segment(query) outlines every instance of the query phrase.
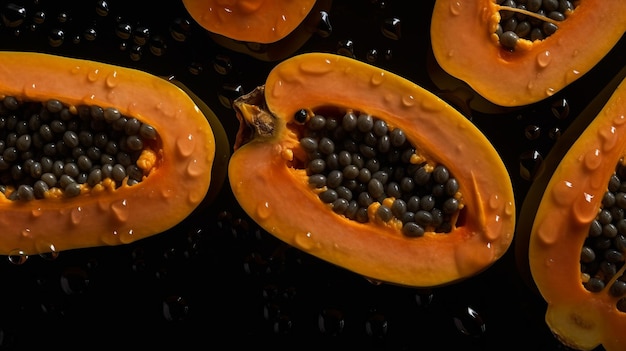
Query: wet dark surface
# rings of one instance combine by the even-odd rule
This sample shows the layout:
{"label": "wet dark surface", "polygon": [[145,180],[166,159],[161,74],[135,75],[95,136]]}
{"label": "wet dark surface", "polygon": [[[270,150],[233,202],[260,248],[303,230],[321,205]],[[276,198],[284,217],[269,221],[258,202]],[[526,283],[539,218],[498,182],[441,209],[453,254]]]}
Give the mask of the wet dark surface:
{"label": "wet dark surface", "polygon": [[[242,346],[298,349],[435,350],[453,348],[468,350],[497,350],[508,349],[567,350],[551,334],[544,322],[545,302],[524,284],[514,262],[513,247],[500,261],[479,275],[455,285],[427,290],[374,284],[357,275],[321,261],[284,244],[258,228],[235,203],[227,182],[215,203],[200,208],[186,220],[165,233],[125,246],[81,249],[50,256],[32,256],[18,262],[0,258],[0,349],[44,347],[76,348],[109,347],[185,347],[212,348],[222,342],[228,349]],[[180,1],[105,1],[73,1],[0,1],[0,49],[46,52],[101,61],[145,70],[156,75],[174,76],[204,100],[220,118],[232,142],[238,126],[234,114],[227,101],[260,85],[273,65],[215,44],[190,18]],[[327,15],[333,30],[322,26],[298,52],[321,51],[348,54],[404,76],[434,92],[441,93],[427,71],[429,21],[433,1],[414,2],[363,0],[347,0],[334,2]],[[626,63],[626,44],[623,39],[599,65],[575,83],[541,103],[495,115],[471,111],[459,105],[495,145],[511,173],[519,209],[530,184],[526,176],[593,97]],[[184,41],[174,40],[173,34],[184,34]],[[121,39],[127,29],[128,39]]]}

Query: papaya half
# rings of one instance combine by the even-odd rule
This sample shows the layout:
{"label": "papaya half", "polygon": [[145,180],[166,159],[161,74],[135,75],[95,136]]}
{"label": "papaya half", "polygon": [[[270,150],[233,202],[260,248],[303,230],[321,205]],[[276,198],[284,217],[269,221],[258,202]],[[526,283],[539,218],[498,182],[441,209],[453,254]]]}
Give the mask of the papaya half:
{"label": "papaya half", "polygon": [[593,0],[573,1],[516,2],[509,0],[470,0],[466,1],[436,0],[433,10],[430,35],[433,53],[440,67],[452,76],[465,82],[480,95],[495,104],[508,107],[522,106],[540,101],[556,93],[588,72],[614,47],[626,30],[626,3],[620,0],[602,1]]}
{"label": "papaya half", "polygon": [[498,154],[485,136],[462,114],[423,88],[395,74],[342,55],[319,53],[308,53],[292,57],[275,66],[262,86],[235,100],[233,107],[241,123],[229,165],[229,179],[233,194],[245,212],[265,230],[294,247],[372,280],[405,286],[428,287],[449,284],[469,277],[487,268],[506,252],[512,240],[516,215],[514,197],[510,178]]}
{"label": "papaya half", "polygon": [[138,70],[85,60],[38,53],[0,51],[0,150],[0,227],[3,233],[0,242],[0,253],[27,255],[89,247],[129,243],[167,230],[186,218],[203,200],[210,187],[216,147],[214,134],[207,118],[193,101],[183,90],[166,80]]}
{"label": "papaya half", "polygon": [[284,59],[295,52],[318,31],[322,12],[330,10],[332,0],[276,1],[255,0],[245,1],[183,0],[183,4],[190,15],[200,26],[206,30],[211,40],[225,48],[250,56],[262,61],[276,61]]}
{"label": "papaya half", "polygon": [[[623,350],[626,342],[626,279],[624,259],[626,252],[626,230],[624,216],[625,204],[621,197],[626,196],[624,183],[626,155],[626,80],[622,80],[607,101],[566,151],[552,173],[546,173],[547,184],[539,199],[534,218],[526,217],[527,201],[534,201],[533,197],[525,200],[520,220],[529,220],[532,226],[528,242],[527,259],[534,284],[547,303],[546,322],[556,337],[566,345],[578,350],[591,350],[601,345],[608,351]],[[530,196],[537,196],[531,187]],[[625,68],[621,73],[622,79],[626,73]]]}

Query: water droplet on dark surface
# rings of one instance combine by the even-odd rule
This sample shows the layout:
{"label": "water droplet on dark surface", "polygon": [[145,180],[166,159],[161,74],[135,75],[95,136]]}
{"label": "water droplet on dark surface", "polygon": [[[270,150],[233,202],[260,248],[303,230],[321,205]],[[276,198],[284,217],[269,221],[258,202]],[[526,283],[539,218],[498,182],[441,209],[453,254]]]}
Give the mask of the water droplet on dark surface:
{"label": "water droplet on dark surface", "polygon": [[152,54],[156,56],[162,56],[166,53],[167,45],[164,39],[164,38],[159,35],[155,35],[149,39],[149,49]]}
{"label": "water droplet on dark surface", "polygon": [[139,45],[133,45],[130,49],[129,56],[132,61],[140,61],[143,55],[143,47]]}
{"label": "water droplet on dark surface", "polygon": [[383,21],[381,27],[381,31],[385,37],[389,38],[393,40],[399,40],[401,37],[401,23],[400,19],[396,18],[388,18]]}
{"label": "water droplet on dark surface", "polygon": [[344,316],[342,311],[334,308],[328,308],[323,310],[322,310],[318,316],[318,327],[321,332],[326,335],[332,336],[336,336],[342,333],[344,329],[345,325],[345,321]]}
{"label": "water droplet on dark surface", "polygon": [[561,129],[557,126],[550,128],[548,135],[550,139],[554,140],[555,141],[559,139],[561,135]]}
{"label": "water droplet on dark surface", "polygon": [[244,95],[244,89],[242,85],[238,84],[225,84],[220,88],[218,93],[218,97],[223,106],[228,108],[232,108],[232,104],[235,99],[243,95]]}
{"label": "water droplet on dark surface", "polygon": [[90,283],[90,281],[86,271],[82,268],[69,266],[65,269],[61,275],[60,280],[60,285],[63,292],[68,295],[82,294],[86,291]]}
{"label": "water droplet on dark surface", "polygon": [[486,327],[485,323],[480,315],[476,310],[469,306],[464,310],[464,311],[453,317],[453,321],[458,331],[465,335],[473,337],[478,337],[483,336],[486,331]]}
{"label": "water droplet on dark surface", "polygon": [[37,11],[33,16],[33,22],[37,24],[43,24],[45,21],[46,17],[46,13],[42,11]]}
{"label": "water droplet on dark surface", "polygon": [[146,44],[148,40],[150,37],[150,29],[146,27],[142,26],[136,28],[133,32],[133,39],[134,43],[141,46]]}
{"label": "water droplet on dark surface", "polygon": [[96,14],[102,17],[105,17],[109,14],[109,10],[110,11],[108,2],[105,0],[100,0],[96,2]]}
{"label": "water droplet on dark surface", "polygon": [[430,307],[433,301],[434,295],[431,289],[424,289],[416,292],[415,296],[415,300],[417,305],[420,309],[426,309]]}
{"label": "water droplet on dark surface", "polygon": [[97,32],[95,28],[91,27],[86,29],[85,29],[83,33],[83,37],[88,41],[92,41],[96,40],[97,36]]}
{"label": "water droplet on dark surface", "polygon": [[371,63],[375,63],[377,61],[378,57],[378,50],[374,49],[372,49],[367,52],[366,57],[367,62]]}
{"label": "water droplet on dark surface", "polygon": [[182,321],[188,318],[189,312],[189,306],[187,302],[183,297],[179,296],[169,296],[163,301],[162,308],[164,318],[168,321]]}
{"label": "water droplet on dark surface", "polygon": [[560,98],[562,99],[558,99],[551,104],[551,111],[554,117],[558,119],[564,119],[568,117],[570,113],[570,106],[569,101],[564,98]]}
{"label": "water droplet on dark surface", "polygon": [[353,41],[349,40],[344,40],[339,42],[338,41],[337,50],[337,54],[349,57],[354,57],[354,45]]}
{"label": "water droplet on dark surface", "polygon": [[131,35],[133,30],[131,25],[127,23],[121,22],[116,24],[115,31],[116,35],[121,39],[125,40],[129,39]]}
{"label": "water droplet on dark surface", "polygon": [[25,20],[27,15],[27,11],[25,7],[18,5],[14,3],[7,3],[2,9],[1,18],[4,25],[9,28],[15,28],[20,26]]}
{"label": "water droplet on dark surface", "polygon": [[524,130],[524,134],[527,139],[530,140],[534,140],[538,138],[541,134],[541,129],[539,126],[535,125],[528,125]]}
{"label": "water droplet on dark surface", "polygon": [[169,28],[171,37],[175,40],[179,42],[183,42],[187,40],[187,39],[191,34],[191,22],[187,19],[182,18],[178,17],[179,18],[175,18]]}
{"label": "water droplet on dark surface", "polygon": [[329,37],[332,33],[333,28],[330,19],[328,12],[324,11],[320,11],[319,16],[320,14],[320,21],[318,22],[317,33],[320,37],[325,38]]}
{"label": "water droplet on dark surface", "polygon": [[537,173],[543,160],[543,157],[540,152],[535,150],[523,152],[520,156],[519,160],[520,172],[520,176],[524,179],[530,181],[534,180]]}
{"label": "water droplet on dark surface", "polygon": [[58,47],[62,45],[64,41],[65,37],[65,33],[63,30],[59,29],[54,29],[52,30],[51,30],[48,36],[48,42],[50,46],[54,47]]}
{"label": "water droplet on dark surface", "polygon": [[214,70],[219,74],[224,75],[225,75],[229,74],[232,70],[233,66],[232,61],[230,57],[226,55],[218,55],[214,58],[213,63]]}
{"label": "water droplet on dark surface", "polygon": [[369,314],[365,323],[365,328],[367,335],[373,338],[378,339],[383,339],[387,337],[388,329],[388,320],[384,314],[376,310],[372,310]]}

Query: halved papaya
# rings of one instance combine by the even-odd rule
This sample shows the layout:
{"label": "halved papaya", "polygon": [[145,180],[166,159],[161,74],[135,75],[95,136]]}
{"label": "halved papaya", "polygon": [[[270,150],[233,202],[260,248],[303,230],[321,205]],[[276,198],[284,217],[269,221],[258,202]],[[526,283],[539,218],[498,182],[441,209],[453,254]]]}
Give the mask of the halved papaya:
{"label": "halved papaya", "polygon": [[[549,159],[556,162],[554,173],[546,170],[536,188],[531,188],[522,208],[520,226],[524,220],[525,225],[518,228],[519,239],[528,238],[527,251],[523,250],[524,241],[515,242],[521,246],[518,255],[528,255],[520,262],[528,262],[534,285],[547,303],[546,322],[554,334],[567,346],[580,350],[591,350],[602,344],[607,351],[622,350],[626,341],[623,331],[626,327],[626,280],[624,258],[626,254],[626,230],[623,226],[624,203],[619,199],[624,193],[623,181],[626,158],[626,80],[621,82],[592,119],[584,115],[579,117],[590,122],[586,127],[574,126],[583,130],[576,138],[574,133],[566,135],[574,141],[563,146],[557,143],[554,156],[563,153],[562,159]],[[625,68],[620,74],[622,78],[626,75]],[[530,215],[535,207],[534,218]]]}
{"label": "halved papaya", "polygon": [[88,247],[129,243],[167,230],[186,218],[203,200],[210,186],[216,147],[214,133],[205,115],[185,92],[168,81],[141,71],[92,61],[31,52],[0,52],[0,59],[0,149],[0,226],[3,234],[0,240],[0,253],[26,255]]}
{"label": "halved papaya", "polygon": [[234,195],[244,210],[265,230],[301,250],[373,280],[408,286],[432,287],[459,281],[486,269],[506,252],[512,240],[516,213],[511,181],[501,159],[488,140],[468,119],[442,100],[408,80],[381,69],[345,56],[320,53],[309,53],[292,57],[275,66],[262,86],[235,101],[234,108],[241,124],[229,166],[229,178]]}
{"label": "halved papaya", "polygon": [[[431,42],[434,55],[439,65],[451,75],[465,82],[486,99],[498,105],[511,107],[527,105],[548,98],[579,78],[596,65],[618,42],[626,30],[626,3],[620,0],[600,1],[595,0],[575,1],[535,1],[526,3],[510,1],[478,0],[459,1],[453,0],[437,0],[434,6],[431,25]],[[532,33],[529,28],[540,31],[538,35],[526,34],[522,35],[522,31]],[[528,26],[520,26],[523,21]]]}

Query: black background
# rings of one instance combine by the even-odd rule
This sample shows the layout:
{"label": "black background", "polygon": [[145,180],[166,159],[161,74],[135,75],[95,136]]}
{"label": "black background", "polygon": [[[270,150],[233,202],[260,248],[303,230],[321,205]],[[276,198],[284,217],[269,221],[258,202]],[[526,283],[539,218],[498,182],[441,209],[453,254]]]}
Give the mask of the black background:
{"label": "black background", "polygon": [[[236,204],[226,182],[216,202],[201,207],[186,220],[165,233],[124,246],[80,249],[49,256],[32,256],[20,264],[0,259],[0,349],[43,347],[77,348],[134,347],[195,347],[205,349],[242,347],[280,349],[438,350],[455,348],[467,350],[567,350],[552,335],[544,322],[545,304],[541,298],[525,285],[515,264],[513,248],[496,264],[475,277],[447,287],[420,289],[374,284],[357,275],[317,259],[284,244],[257,227]],[[109,0],[107,15],[96,13],[103,1],[14,1],[0,1],[0,49],[46,52],[101,61],[136,68],[161,76],[175,76],[208,104],[222,122],[233,143],[238,124],[233,111],[227,101],[264,83],[264,78],[276,62],[265,62],[215,44],[187,13],[180,1]],[[333,31],[315,33],[296,53],[314,51],[352,53],[354,57],[402,75],[454,103],[452,96],[442,91],[430,77],[427,62],[429,51],[429,24],[433,1],[367,0],[336,0],[328,12]],[[485,113],[457,105],[485,133],[499,151],[512,177],[519,209],[530,184],[522,170],[532,170],[577,115],[626,62],[626,44],[623,38],[608,56],[580,80],[546,100],[533,105],[495,114]],[[169,31],[182,21],[190,24],[185,42],[175,41]],[[134,30],[125,42],[115,34],[116,23],[129,23]],[[66,38],[60,46],[51,46],[50,33],[62,28]],[[158,56],[148,49],[160,37],[166,49]],[[133,40],[148,32],[148,43],[139,46]],[[15,16],[14,6],[26,8],[25,17]],[[46,14],[44,22],[37,25],[35,19],[38,11]],[[530,136],[527,126],[536,126],[539,133]],[[395,33],[395,38],[384,34],[384,29]],[[378,54],[376,59],[369,59],[374,49]],[[92,28],[96,38],[87,35]]]}

